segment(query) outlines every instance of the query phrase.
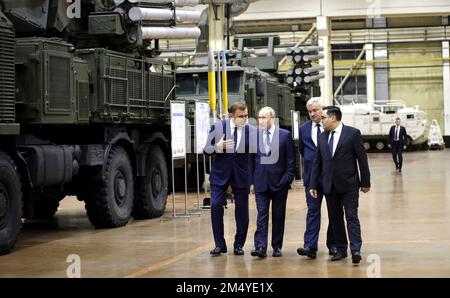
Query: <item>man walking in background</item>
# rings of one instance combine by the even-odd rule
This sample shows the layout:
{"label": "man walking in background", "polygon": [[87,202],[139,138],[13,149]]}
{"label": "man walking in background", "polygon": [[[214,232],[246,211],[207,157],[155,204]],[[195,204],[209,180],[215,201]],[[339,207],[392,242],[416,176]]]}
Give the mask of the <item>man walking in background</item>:
{"label": "man walking in background", "polygon": [[389,134],[389,142],[388,146],[392,151],[392,156],[397,170],[400,172],[402,171],[403,159],[402,154],[404,149],[406,149],[407,141],[407,136],[405,127],[400,125],[401,124],[401,120],[398,116],[395,121],[395,125],[391,126]]}

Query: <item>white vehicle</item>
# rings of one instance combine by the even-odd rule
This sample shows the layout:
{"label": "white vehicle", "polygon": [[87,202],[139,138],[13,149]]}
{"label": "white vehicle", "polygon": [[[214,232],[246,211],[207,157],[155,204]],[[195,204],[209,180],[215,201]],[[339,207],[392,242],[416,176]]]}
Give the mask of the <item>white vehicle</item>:
{"label": "white vehicle", "polygon": [[428,125],[425,112],[419,110],[418,105],[414,108],[406,107],[404,103],[397,101],[390,101],[386,103],[370,105],[366,104],[361,104],[343,105],[339,106],[343,115],[342,119],[343,123],[358,128],[361,132],[365,149],[368,150],[375,149],[380,151],[387,148],[390,127],[394,124],[397,117],[401,118],[401,123],[406,129],[408,140],[407,146],[424,144],[427,140]]}

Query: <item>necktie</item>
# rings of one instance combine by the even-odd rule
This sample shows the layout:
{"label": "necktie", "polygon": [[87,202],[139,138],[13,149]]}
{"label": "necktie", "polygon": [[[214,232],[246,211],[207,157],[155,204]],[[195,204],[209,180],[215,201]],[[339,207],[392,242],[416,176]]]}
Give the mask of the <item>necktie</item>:
{"label": "necktie", "polygon": [[317,130],[317,140],[316,144],[318,145],[319,140],[319,136],[321,132],[320,127],[322,126],[320,124],[316,124]]}
{"label": "necktie", "polygon": [[271,144],[270,139],[270,132],[268,129],[266,132],[266,152],[269,153]]}
{"label": "necktie", "polygon": [[235,126],[233,135],[234,147],[234,152],[236,152],[237,146],[237,126]]}
{"label": "necktie", "polygon": [[333,151],[334,135],[335,131],[332,131],[331,133],[331,137],[328,143],[329,153],[330,151],[330,156],[333,157]]}

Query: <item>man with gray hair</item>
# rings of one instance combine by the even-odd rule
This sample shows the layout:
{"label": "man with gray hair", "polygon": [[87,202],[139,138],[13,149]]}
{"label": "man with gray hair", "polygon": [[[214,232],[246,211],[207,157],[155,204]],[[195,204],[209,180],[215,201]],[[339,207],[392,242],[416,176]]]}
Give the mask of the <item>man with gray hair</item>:
{"label": "man with gray hair", "polygon": [[[319,234],[321,222],[321,205],[324,194],[320,191],[317,199],[312,198],[309,192],[309,184],[311,172],[316,150],[318,137],[324,130],[321,122],[323,105],[320,97],[313,97],[308,100],[306,106],[310,120],[299,127],[299,150],[304,159],[303,174],[303,180],[305,188],[307,206],[308,208],[306,220],[306,229],[304,235],[304,246],[297,249],[297,253],[302,256],[306,256],[314,260],[317,255]],[[334,243],[332,230],[329,223],[327,233],[327,245],[330,255],[334,254],[336,250]]]}
{"label": "man with gray hair", "polygon": [[268,229],[270,204],[272,201],[272,236],[271,243],[273,250],[272,257],[282,257],[281,252],[283,241],[285,222],[286,203],[289,187],[295,176],[294,143],[290,132],[280,128],[275,124],[276,116],[274,110],[269,107],[264,107],[259,111],[258,118],[259,130],[257,136],[257,142],[258,146],[257,151],[253,156],[254,167],[253,180],[257,209],[257,229],[254,236],[255,248],[251,253],[252,256],[256,256],[260,258],[265,258],[268,244]]}

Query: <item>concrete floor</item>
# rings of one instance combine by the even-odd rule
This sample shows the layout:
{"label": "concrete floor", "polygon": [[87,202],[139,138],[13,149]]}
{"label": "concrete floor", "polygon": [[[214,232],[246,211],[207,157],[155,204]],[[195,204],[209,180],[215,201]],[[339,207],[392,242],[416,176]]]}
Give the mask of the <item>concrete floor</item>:
{"label": "concrete floor", "polygon": [[[402,174],[395,173],[390,154],[368,154],[372,176],[372,188],[369,193],[360,195],[360,217],[362,228],[363,246],[362,250],[363,260],[360,266],[352,266],[350,258],[339,262],[330,262],[324,242],[327,222],[326,209],[323,205],[323,218],[318,259],[311,260],[298,256],[295,250],[302,244],[305,225],[306,207],[303,188],[291,190],[289,194],[283,258],[271,258],[271,249],[266,259],[258,260],[250,256],[256,217],[254,197],[250,197],[250,226],[244,256],[234,256],[232,252],[218,257],[210,257],[209,250],[213,248],[209,211],[202,211],[202,216],[164,220],[157,219],[131,222],[124,228],[105,230],[94,230],[86,217],[83,204],[72,198],[66,198],[62,203],[54,220],[43,222],[26,222],[14,251],[8,255],[0,257],[0,277],[65,277],[69,264],[66,260],[69,255],[76,254],[81,257],[81,277],[366,277],[378,273],[383,277],[450,277],[450,150],[404,153],[405,163]],[[225,219],[228,247],[231,248],[234,234],[233,204],[225,212]],[[180,193],[177,197],[178,212],[183,213],[184,196]],[[189,205],[192,209],[197,196],[190,195]],[[167,216],[171,215],[171,197],[168,202]]]}

